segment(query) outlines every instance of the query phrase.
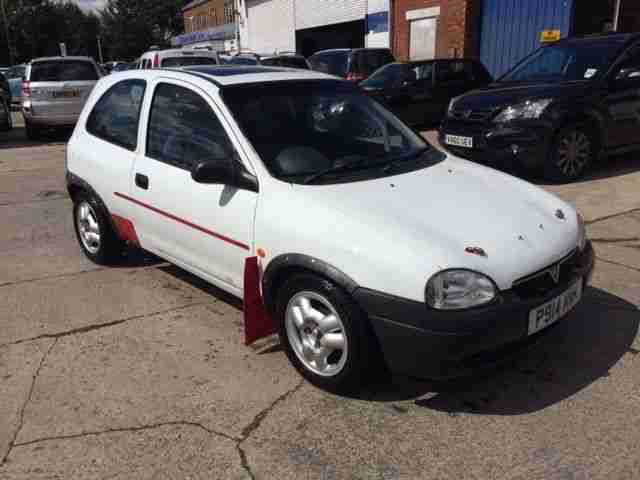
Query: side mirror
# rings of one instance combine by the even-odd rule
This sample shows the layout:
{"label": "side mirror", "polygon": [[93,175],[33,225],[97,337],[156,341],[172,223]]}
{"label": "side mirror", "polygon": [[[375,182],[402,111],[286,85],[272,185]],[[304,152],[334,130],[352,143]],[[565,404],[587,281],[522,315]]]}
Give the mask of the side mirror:
{"label": "side mirror", "polygon": [[231,158],[227,158],[213,161],[203,161],[196,164],[191,173],[191,177],[195,182],[203,184],[219,184],[231,186],[240,189],[258,192],[258,186],[257,179],[243,168],[240,163]]}

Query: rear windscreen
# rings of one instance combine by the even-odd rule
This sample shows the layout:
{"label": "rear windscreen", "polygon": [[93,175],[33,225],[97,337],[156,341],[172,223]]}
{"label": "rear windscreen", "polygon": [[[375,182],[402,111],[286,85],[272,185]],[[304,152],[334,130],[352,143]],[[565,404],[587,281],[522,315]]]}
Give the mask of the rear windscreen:
{"label": "rear windscreen", "polygon": [[338,51],[334,52],[320,53],[310,57],[309,62],[313,70],[342,77],[346,76],[348,67],[349,53],[348,51]]}
{"label": "rear windscreen", "polygon": [[215,58],[211,57],[202,57],[182,56],[180,57],[171,57],[163,59],[161,65],[163,67],[182,67],[186,66],[209,65],[216,65],[217,63]]}
{"label": "rear windscreen", "polygon": [[92,63],[85,61],[44,61],[32,64],[31,69],[30,81],[35,82],[51,82],[74,81],[93,81],[98,80],[98,74]]}

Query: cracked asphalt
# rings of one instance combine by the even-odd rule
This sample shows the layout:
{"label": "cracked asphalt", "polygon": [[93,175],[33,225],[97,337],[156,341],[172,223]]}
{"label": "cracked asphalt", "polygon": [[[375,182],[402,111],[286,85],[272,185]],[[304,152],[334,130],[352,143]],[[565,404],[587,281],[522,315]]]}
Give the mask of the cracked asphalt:
{"label": "cracked asphalt", "polygon": [[70,202],[64,188],[64,135],[40,144],[23,141],[23,132],[19,128],[0,138],[0,450],[0,479],[213,479],[443,479],[640,479],[640,338],[640,154],[614,159],[580,182],[565,186],[543,185],[581,208],[598,255],[597,271],[583,302],[534,349],[516,356],[502,366],[443,383],[396,378],[349,399],[327,394],[302,381],[287,361],[276,340],[270,339],[250,348],[244,347],[241,303],[185,272],[144,253],[132,252],[114,269],[94,266],[80,254],[73,231]]}

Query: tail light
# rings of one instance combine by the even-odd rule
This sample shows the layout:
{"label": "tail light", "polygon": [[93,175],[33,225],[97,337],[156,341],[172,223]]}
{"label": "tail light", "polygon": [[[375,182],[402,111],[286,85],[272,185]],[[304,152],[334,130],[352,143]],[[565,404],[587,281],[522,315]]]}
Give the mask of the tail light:
{"label": "tail light", "polygon": [[155,54],[153,62],[153,68],[159,68],[159,55],[157,54]]}
{"label": "tail light", "polygon": [[351,72],[347,75],[346,79],[350,81],[359,82],[365,79],[366,78],[364,75],[352,72]]}
{"label": "tail light", "polygon": [[22,84],[22,96],[25,97],[31,97],[31,93],[30,82],[28,81],[23,81]]}

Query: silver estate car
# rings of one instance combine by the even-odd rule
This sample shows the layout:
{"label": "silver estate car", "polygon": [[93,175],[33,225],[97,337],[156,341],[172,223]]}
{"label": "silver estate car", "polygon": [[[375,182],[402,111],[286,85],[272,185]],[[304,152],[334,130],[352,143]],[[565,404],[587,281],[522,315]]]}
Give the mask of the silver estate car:
{"label": "silver estate car", "polygon": [[98,79],[102,76],[100,69],[93,59],[88,57],[47,57],[32,60],[27,66],[22,87],[22,110],[24,117],[27,136],[32,139],[36,139],[44,128],[62,126],[74,126],[80,114],[85,103]]}

